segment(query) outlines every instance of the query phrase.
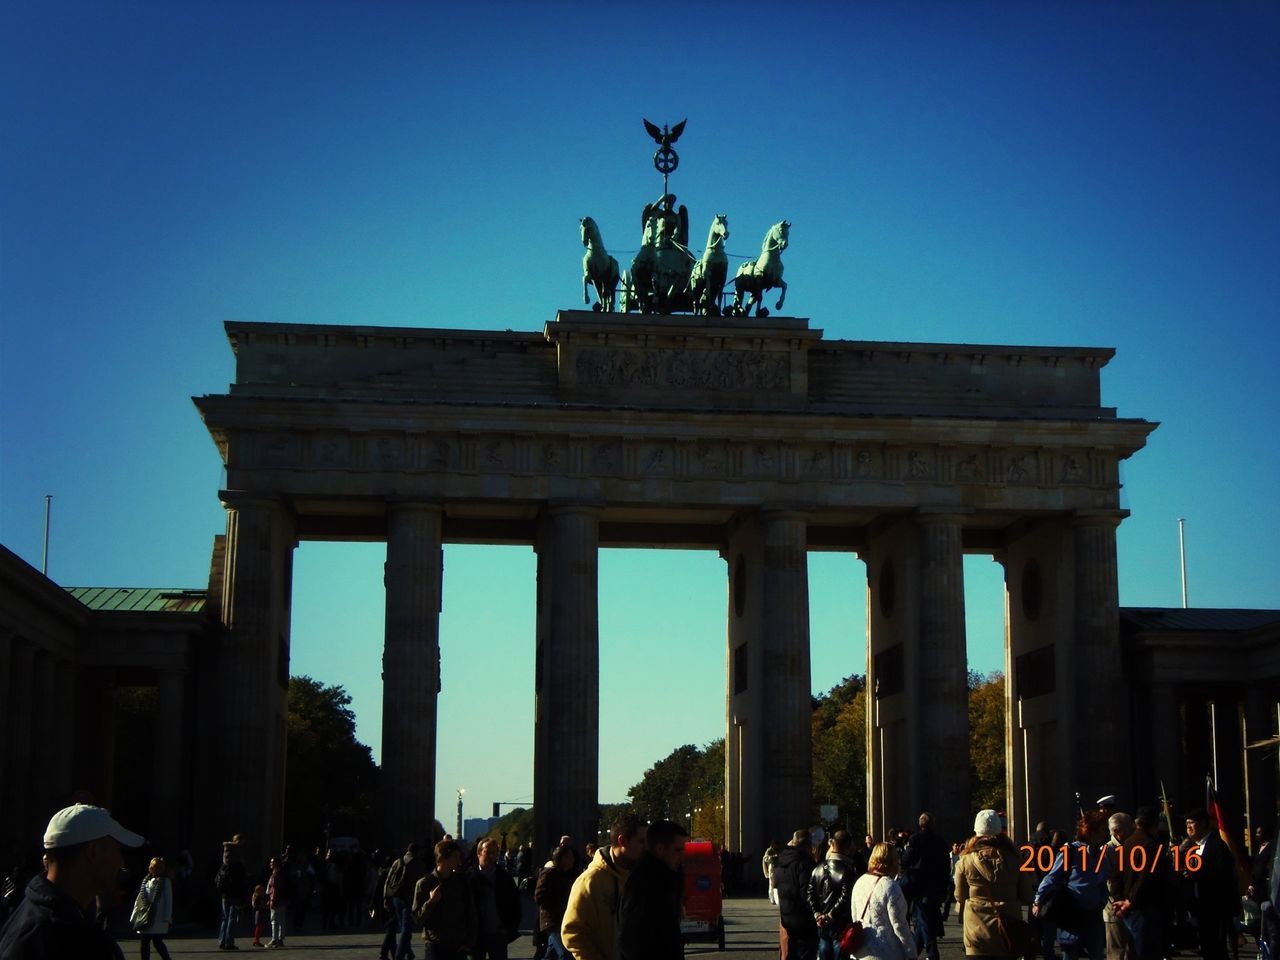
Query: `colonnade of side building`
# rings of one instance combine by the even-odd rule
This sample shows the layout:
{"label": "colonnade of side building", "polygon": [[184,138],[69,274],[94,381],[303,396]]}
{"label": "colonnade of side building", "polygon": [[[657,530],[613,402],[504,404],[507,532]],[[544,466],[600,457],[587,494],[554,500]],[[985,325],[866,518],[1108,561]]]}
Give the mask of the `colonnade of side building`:
{"label": "colonnade of side building", "polygon": [[[1021,522],[995,554],[1007,571],[1009,789],[1011,830],[1022,836],[1029,821],[1066,812],[1074,789],[1111,792],[1128,788],[1121,730],[1128,718],[1117,631],[1115,529],[1121,515],[1115,511]],[[869,526],[859,551],[867,566],[868,826],[877,836],[928,809],[949,836],[965,834],[970,817],[967,672],[963,578],[964,512],[916,511],[884,517]],[[725,835],[730,849],[753,851],[812,819],[810,650],[806,511],[768,507],[738,511],[723,530],[727,583]],[[547,504],[537,516],[533,545],[537,555],[534,777],[535,843],[542,850],[562,833],[585,838],[597,834],[600,702],[598,584],[600,508],[581,504]],[[239,771],[221,802],[224,829],[252,833],[276,849],[282,833],[284,721],[293,522],[282,502],[229,496],[223,614],[230,630],[223,656],[221,758]],[[444,511],[440,504],[398,501],[386,505],[386,616],[381,797],[385,844],[428,837],[434,816]]]}

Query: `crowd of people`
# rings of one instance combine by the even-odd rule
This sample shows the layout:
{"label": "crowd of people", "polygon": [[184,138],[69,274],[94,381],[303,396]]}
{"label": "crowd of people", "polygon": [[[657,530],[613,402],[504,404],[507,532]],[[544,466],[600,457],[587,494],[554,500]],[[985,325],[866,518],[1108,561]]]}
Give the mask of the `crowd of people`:
{"label": "crowd of people", "polygon": [[[997,810],[981,810],[966,841],[947,844],[924,812],[915,832],[891,830],[882,842],[867,834],[860,843],[842,829],[829,837],[819,828],[796,830],[788,844],[771,843],[761,860],[770,900],[778,907],[780,960],[936,960],[953,907],[968,957],[1062,960],[1160,960],[1191,949],[1207,960],[1227,960],[1242,904],[1275,902],[1280,884],[1274,848],[1261,828],[1256,834],[1251,865],[1237,861],[1204,809],[1185,815],[1185,836],[1169,837],[1172,820],[1149,806],[1128,815],[1110,795],[1082,814],[1069,837],[1040,824],[1027,843],[1015,844]],[[219,903],[218,946],[229,951],[251,932],[253,947],[280,948],[316,909],[323,929],[384,927],[379,960],[414,960],[418,937],[427,960],[508,960],[508,947],[520,934],[522,890],[530,892],[537,909],[535,960],[679,960],[683,955],[682,913],[685,830],[672,820],[646,824],[629,812],[616,818],[600,848],[563,836],[540,867],[528,843],[511,850],[489,837],[469,848],[448,836],[427,850],[412,842],[400,857],[363,854],[356,845],[327,847],[309,857],[288,847],[258,871],[245,866],[238,837],[224,844],[214,883]],[[56,813],[45,830],[43,867],[24,885],[8,877],[0,919],[0,960],[71,957],[112,960],[123,957],[102,920],[104,903],[119,883],[126,849],[145,843],[99,807],[77,803]],[[152,857],[132,899],[130,926],[138,934],[142,960],[170,958],[165,939],[174,915],[173,872],[161,857]],[[1274,911],[1256,933],[1274,942]]]}
{"label": "crowd of people", "polygon": [[[883,960],[935,959],[953,906],[967,956],[1059,960],[1163,960],[1180,951],[1192,951],[1207,960],[1225,960],[1242,928],[1274,946],[1276,916],[1269,906],[1280,892],[1275,850],[1264,828],[1257,829],[1250,865],[1237,860],[1203,808],[1185,814],[1185,837],[1169,837],[1170,818],[1152,807],[1140,808],[1134,816],[1117,809],[1115,796],[1105,796],[1094,810],[1082,811],[1071,837],[1053,832],[1042,822],[1029,843],[1015,844],[997,810],[980,811],[969,840],[948,844],[936,833],[929,813],[921,814],[917,833],[890,830],[882,843],[867,835],[861,844],[843,830],[826,839],[820,830],[798,829],[785,847],[774,841],[761,859],[771,901],[779,907],[781,959],[786,960],[845,960],[850,957]],[[1253,927],[1236,921],[1252,904]]]}

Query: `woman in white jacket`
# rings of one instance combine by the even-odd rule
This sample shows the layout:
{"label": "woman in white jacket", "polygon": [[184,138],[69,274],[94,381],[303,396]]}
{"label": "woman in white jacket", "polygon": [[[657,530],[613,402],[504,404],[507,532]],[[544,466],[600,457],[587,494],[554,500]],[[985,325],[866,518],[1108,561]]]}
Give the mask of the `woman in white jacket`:
{"label": "woman in white jacket", "polygon": [[[149,960],[152,943],[162,960],[170,960],[170,955],[162,938],[168,931],[172,917],[172,885],[165,875],[165,861],[157,856],[150,861],[147,878],[143,882],[135,908],[133,920],[141,941],[140,951],[142,960]],[[138,909],[144,902],[149,905],[145,924],[138,924]]]}
{"label": "woman in white jacket", "polygon": [[916,956],[914,937],[910,929],[906,900],[895,878],[899,872],[900,862],[898,851],[893,845],[881,842],[875,845],[869,859],[867,871],[855,883],[851,896],[851,912],[853,920],[860,920],[865,930],[864,944],[855,952],[855,957],[879,960],[907,960]]}

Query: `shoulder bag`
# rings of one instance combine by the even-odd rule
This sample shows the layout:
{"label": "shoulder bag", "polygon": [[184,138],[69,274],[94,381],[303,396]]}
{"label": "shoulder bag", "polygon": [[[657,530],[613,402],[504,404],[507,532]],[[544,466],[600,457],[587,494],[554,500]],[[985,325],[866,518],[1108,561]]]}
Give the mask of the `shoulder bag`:
{"label": "shoulder bag", "polygon": [[843,958],[853,957],[864,945],[867,933],[862,922],[879,882],[885,878],[880,877],[873,886],[872,891],[869,893],[863,909],[858,919],[851,922],[842,933],[839,939],[839,956]]}

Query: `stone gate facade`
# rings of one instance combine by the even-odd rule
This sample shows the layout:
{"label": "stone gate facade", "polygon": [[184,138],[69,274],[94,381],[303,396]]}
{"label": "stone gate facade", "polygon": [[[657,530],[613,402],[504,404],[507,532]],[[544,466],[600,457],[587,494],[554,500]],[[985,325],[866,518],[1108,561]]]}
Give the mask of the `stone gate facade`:
{"label": "stone gate facade", "polygon": [[[239,829],[275,851],[281,832],[292,547],[301,539],[371,539],[387,541],[382,764],[385,841],[426,835],[434,814],[442,544],[449,542],[529,543],[537,554],[534,784],[538,850],[561,834],[595,834],[599,741],[597,554],[601,546],[681,546],[717,549],[726,560],[726,837],[731,849],[750,851],[810,820],[810,671],[806,556],[809,550],[855,551],[868,564],[869,816],[877,834],[930,808],[950,836],[968,829],[967,705],[962,555],[993,554],[1006,571],[1009,781],[1025,786],[1031,809],[1065,817],[1073,789],[1121,792],[1131,776],[1120,746],[1129,716],[1120,654],[1115,534],[1121,518],[1119,463],[1142,447],[1154,423],[1120,417],[1100,401],[1100,370],[1113,355],[1110,349],[833,341],[800,318],[722,319],[562,312],[539,333],[229,322],[237,374],[227,393],[194,399],[226,465],[227,534],[220,611],[228,631],[218,658],[220,731],[211,768],[237,772],[204,798],[204,830]],[[1021,836],[1023,811],[1014,809],[1011,830]]]}

